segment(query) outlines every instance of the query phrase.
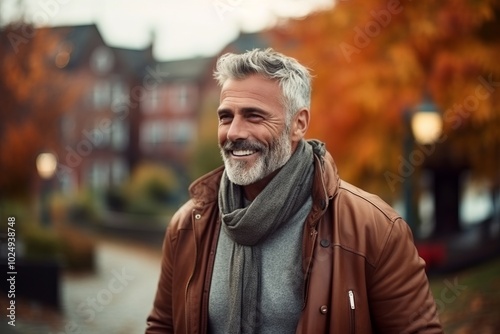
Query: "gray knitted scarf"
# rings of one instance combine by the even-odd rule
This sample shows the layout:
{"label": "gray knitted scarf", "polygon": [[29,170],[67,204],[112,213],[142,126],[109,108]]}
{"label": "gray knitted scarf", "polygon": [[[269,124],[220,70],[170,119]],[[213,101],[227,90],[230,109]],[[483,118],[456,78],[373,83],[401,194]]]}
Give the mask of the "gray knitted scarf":
{"label": "gray knitted scarf", "polygon": [[316,141],[307,142],[301,139],[296,150],[289,160],[256,198],[249,205],[245,207],[242,187],[231,183],[225,172],[222,177],[218,200],[222,218],[223,230],[233,242],[229,276],[229,306],[230,310],[227,333],[254,333],[259,325],[259,317],[260,285],[260,250],[259,243],[274,232],[281,225],[286,223],[304,204],[310,195],[311,191],[314,167],[313,162],[313,151],[324,149],[323,144]]}

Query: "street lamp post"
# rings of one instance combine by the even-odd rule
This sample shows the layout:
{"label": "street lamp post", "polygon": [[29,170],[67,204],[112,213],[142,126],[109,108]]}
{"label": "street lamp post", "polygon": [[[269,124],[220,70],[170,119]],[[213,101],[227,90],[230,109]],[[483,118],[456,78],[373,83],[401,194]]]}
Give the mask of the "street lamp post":
{"label": "street lamp post", "polygon": [[[412,161],[412,155],[415,148],[415,144],[428,145],[435,143],[442,133],[443,122],[441,116],[433,102],[426,96],[422,102],[414,108],[407,109],[404,114],[405,120],[405,124],[407,127],[404,142],[404,149],[406,161]],[[418,213],[417,206],[418,199],[415,198],[415,178],[410,176],[406,178],[403,184],[403,192],[407,222],[414,234],[418,235],[417,230]]]}
{"label": "street lamp post", "polygon": [[443,120],[435,105],[427,97],[421,104],[416,107],[411,119],[411,129],[416,142],[420,144],[427,145],[435,143],[441,135],[443,126]]}
{"label": "street lamp post", "polygon": [[[403,185],[403,192],[405,215],[405,219],[410,228],[415,236],[417,236],[417,219],[418,221],[416,206],[416,202],[414,192],[415,187],[414,184],[414,178],[410,175],[404,179]],[[411,160],[410,154],[411,155],[413,150],[415,141],[411,129],[411,124],[413,112],[411,109],[406,109],[403,114],[405,127],[405,133],[403,141],[403,145],[404,157],[407,161]]]}
{"label": "street lamp post", "polygon": [[36,162],[36,166],[38,174],[41,179],[40,210],[40,221],[43,226],[49,226],[51,218],[50,213],[49,203],[48,203],[51,184],[50,183],[53,176],[56,170],[57,166],[57,160],[55,155],[51,153],[42,153],[37,156]]}

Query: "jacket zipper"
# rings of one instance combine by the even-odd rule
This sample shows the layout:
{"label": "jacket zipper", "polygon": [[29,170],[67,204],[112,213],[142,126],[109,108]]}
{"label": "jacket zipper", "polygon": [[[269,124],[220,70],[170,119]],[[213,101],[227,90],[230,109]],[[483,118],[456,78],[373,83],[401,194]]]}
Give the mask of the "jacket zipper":
{"label": "jacket zipper", "polygon": [[349,290],[348,293],[349,304],[350,314],[350,333],[353,334],[355,333],[355,303],[354,294],[353,290]]}

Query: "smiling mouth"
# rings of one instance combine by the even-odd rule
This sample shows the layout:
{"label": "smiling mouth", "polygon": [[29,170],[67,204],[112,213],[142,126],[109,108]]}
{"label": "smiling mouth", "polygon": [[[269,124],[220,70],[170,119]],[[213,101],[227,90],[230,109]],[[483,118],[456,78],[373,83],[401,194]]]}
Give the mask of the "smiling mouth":
{"label": "smiling mouth", "polygon": [[242,157],[249,156],[257,152],[256,150],[234,150],[231,152],[233,156],[238,157]]}

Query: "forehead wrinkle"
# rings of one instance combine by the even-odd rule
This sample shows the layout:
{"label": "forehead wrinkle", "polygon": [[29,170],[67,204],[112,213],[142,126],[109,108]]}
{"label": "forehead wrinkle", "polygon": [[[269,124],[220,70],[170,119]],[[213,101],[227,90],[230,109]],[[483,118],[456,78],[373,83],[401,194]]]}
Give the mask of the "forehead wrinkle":
{"label": "forehead wrinkle", "polygon": [[[268,112],[268,109],[275,107],[279,107],[280,109],[284,109],[283,104],[280,99],[275,96],[270,100],[262,94],[251,92],[245,91],[244,96],[237,96],[230,93],[234,90],[229,90],[231,91],[226,91],[221,94],[220,104],[220,108],[218,110],[237,108],[238,109],[250,109],[264,111]],[[267,102],[263,101],[267,99]],[[271,105],[268,103],[271,102]]]}

